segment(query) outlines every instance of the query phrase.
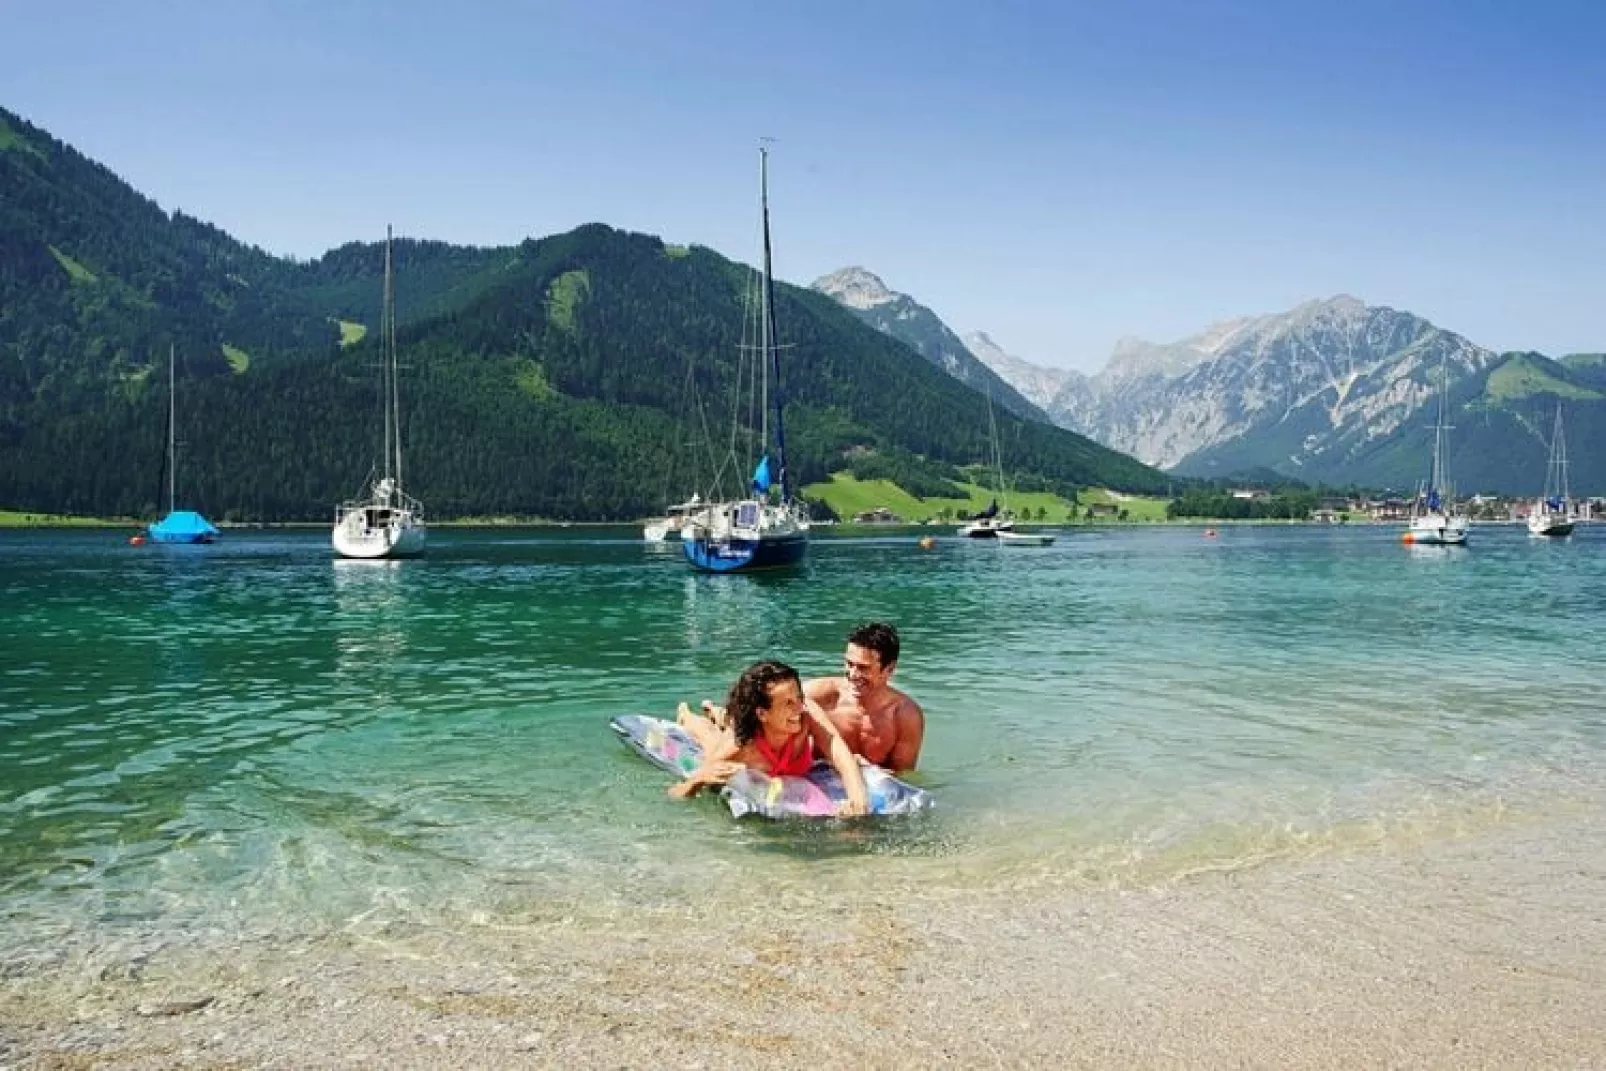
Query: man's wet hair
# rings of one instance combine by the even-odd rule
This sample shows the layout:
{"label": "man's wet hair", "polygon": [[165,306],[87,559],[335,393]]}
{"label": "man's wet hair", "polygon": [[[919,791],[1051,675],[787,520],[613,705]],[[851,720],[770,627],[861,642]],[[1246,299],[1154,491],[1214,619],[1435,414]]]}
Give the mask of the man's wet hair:
{"label": "man's wet hair", "polygon": [[900,640],[896,629],[890,624],[879,622],[870,622],[858,626],[847,638],[847,643],[877,652],[882,668],[892,667],[898,660],[900,649]]}
{"label": "man's wet hair", "polygon": [[776,661],[761,661],[748,666],[731,687],[726,703],[729,721],[738,745],[745,745],[757,736],[761,728],[759,710],[769,708],[771,687],[777,683],[789,680],[801,686],[800,676],[792,666]]}

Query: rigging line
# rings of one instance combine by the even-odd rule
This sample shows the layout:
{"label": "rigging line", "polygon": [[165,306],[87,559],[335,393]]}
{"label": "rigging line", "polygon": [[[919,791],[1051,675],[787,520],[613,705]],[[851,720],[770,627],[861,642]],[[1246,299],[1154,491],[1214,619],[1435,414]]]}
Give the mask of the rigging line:
{"label": "rigging line", "polygon": [[708,488],[710,502],[723,500],[723,463],[720,459],[715,439],[710,428],[710,421],[708,409],[696,388],[694,380],[693,385],[698,428],[701,432],[701,441],[707,448],[710,477]]}
{"label": "rigging line", "polygon": [[176,396],[175,357],[176,347],[170,342],[169,377],[168,464],[168,513],[174,512],[176,497]]}

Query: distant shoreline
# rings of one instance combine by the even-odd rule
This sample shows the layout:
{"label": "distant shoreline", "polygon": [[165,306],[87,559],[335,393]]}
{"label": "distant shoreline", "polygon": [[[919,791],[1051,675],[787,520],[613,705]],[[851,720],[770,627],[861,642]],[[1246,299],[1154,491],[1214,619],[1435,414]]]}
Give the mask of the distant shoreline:
{"label": "distant shoreline", "polygon": [[[130,518],[109,518],[36,513],[0,510],[0,529],[47,528],[144,529],[151,521]],[[443,528],[466,527],[595,527],[628,525],[640,523],[635,521],[579,522],[516,518],[468,518],[429,521],[429,526]],[[328,529],[331,521],[293,521],[247,522],[215,521],[215,525],[222,530],[283,529]]]}
{"label": "distant shoreline", "polygon": [[[1107,529],[1263,526],[1368,527],[1399,525],[1404,522],[1355,519],[1343,522],[1273,518],[1178,518],[1174,519],[1025,521],[1016,523],[1027,529]],[[91,529],[143,529],[150,522],[131,518],[103,518],[0,510],[0,529],[86,528]],[[639,526],[654,518],[613,521],[560,521],[540,518],[480,517],[428,521],[431,528],[594,528]],[[862,523],[844,522],[820,523],[822,528],[856,533],[956,529],[962,522],[909,522],[897,523]],[[330,521],[216,522],[217,527],[226,531],[261,530],[309,530],[328,529]],[[1507,525],[1521,522],[1502,520],[1476,520],[1474,525]]]}

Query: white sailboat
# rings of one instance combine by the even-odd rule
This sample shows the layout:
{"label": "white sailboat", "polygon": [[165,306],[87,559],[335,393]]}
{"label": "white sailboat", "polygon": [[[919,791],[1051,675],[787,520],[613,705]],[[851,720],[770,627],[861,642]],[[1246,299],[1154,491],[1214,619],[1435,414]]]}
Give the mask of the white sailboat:
{"label": "white sailboat", "polygon": [[[805,558],[809,543],[810,520],[806,504],[789,496],[774,298],[767,190],[767,148],[760,146],[762,261],[758,307],[758,360],[762,385],[759,395],[763,455],[756,464],[746,497],[732,501],[711,500],[693,513],[682,534],[682,549],[689,564],[698,571],[717,574],[799,566]],[[770,437],[772,415],[774,439]]]}
{"label": "white sailboat", "polygon": [[1008,496],[1003,474],[998,434],[989,390],[987,398],[991,446],[998,488],[1004,499],[1002,511],[997,497],[993,499],[988,508],[974,515],[959,530],[959,535],[968,538],[997,538],[1001,533],[1012,532],[1014,528],[1014,518],[1008,507]]}
{"label": "white sailboat", "polygon": [[1406,543],[1426,545],[1463,545],[1468,539],[1468,518],[1457,510],[1448,481],[1444,457],[1446,444],[1445,401],[1447,390],[1447,369],[1441,356],[1440,383],[1430,479],[1420,486],[1412,504],[1410,520],[1403,538]]}
{"label": "white sailboat", "polygon": [[1527,525],[1531,535],[1558,537],[1572,535],[1577,519],[1575,507],[1570,498],[1567,476],[1567,461],[1563,429],[1562,408],[1558,401],[1542,496],[1536,501],[1527,518]]}
{"label": "white sailboat", "polygon": [[379,473],[366,496],[337,505],[331,539],[335,552],[342,557],[364,559],[402,558],[423,553],[427,536],[421,502],[405,493],[402,478],[402,459],[391,230],[387,227],[385,254],[384,295],[380,329],[382,354],[381,395],[384,417],[383,457]]}
{"label": "white sailboat", "polygon": [[186,544],[205,544],[213,542],[220,533],[200,512],[176,509],[176,348],[170,344],[169,367],[169,394],[167,468],[167,514],[163,519],[146,527],[146,537],[152,543]]}

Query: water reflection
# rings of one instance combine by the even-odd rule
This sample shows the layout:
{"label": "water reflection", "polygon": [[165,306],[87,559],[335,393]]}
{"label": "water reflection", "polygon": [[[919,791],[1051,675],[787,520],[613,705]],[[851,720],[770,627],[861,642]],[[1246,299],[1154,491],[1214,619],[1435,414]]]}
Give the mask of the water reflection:
{"label": "water reflection", "polygon": [[796,615],[789,603],[800,603],[808,595],[799,573],[757,573],[749,575],[716,575],[689,572],[682,582],[682,632],[684,643],[692,649],[709,648],[733,653],[751,652],[754,660],[764,652],[783,651],[794,643],[792,623]]}
{"label": "water reflection", "polygon": [[407,654],[409,626],[409,588],[407,583],[409,563],[392,560],[337,559],[332,562],[334,591],[333,627],[336,656],[336,676],[344,683],[357,685],[383,698],[391,697],[394,674]]}

